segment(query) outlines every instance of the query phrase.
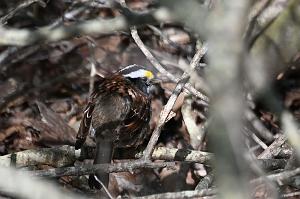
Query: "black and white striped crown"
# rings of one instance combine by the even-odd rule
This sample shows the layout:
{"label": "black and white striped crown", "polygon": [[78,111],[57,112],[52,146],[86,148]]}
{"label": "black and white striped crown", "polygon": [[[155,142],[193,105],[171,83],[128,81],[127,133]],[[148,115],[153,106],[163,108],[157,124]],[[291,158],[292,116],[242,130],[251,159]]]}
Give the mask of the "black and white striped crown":
{"label": "black and white striped crown", "polygon": [[119,73],[121,73],[124,77],[135,78],[142,78],[153,79],[154,77],[153,73],[145,68],[144,66],[133,64],[134,65],[130,65],[120,70]]}

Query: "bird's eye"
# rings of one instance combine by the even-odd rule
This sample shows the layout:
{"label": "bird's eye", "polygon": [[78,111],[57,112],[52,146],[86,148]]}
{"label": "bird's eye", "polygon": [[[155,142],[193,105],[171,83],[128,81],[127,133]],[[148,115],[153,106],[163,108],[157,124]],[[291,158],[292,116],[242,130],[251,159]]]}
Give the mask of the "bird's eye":
{"label": "bird's eye", "polygon": [[150,86],[150,82],[148,78],[147,77],[143,77],[141,78],[143,82],[144,82],[146,86]]}

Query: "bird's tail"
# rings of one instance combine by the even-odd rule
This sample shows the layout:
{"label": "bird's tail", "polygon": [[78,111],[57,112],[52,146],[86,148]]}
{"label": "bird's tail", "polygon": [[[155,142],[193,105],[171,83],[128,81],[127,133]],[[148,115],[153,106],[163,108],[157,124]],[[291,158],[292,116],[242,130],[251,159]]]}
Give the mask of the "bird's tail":
{"label": "bird's tail", "polygon": [[[99,164],[110,163],[112,158],[113,150],[113,142],[110,140],[101,139],[97,139],[97,142],[96,147],[97,145],[96,151],[96,155],[94,160],[94,164]],[[107,173],[100,171],[96,171],[96,173],[89,176],[89,185],[92,189],[93,188],[101,189],[102,187],[101,183],[98,181],[101,181],[104,186],[107,187],[108,187],[109,179],[109,173]]]}

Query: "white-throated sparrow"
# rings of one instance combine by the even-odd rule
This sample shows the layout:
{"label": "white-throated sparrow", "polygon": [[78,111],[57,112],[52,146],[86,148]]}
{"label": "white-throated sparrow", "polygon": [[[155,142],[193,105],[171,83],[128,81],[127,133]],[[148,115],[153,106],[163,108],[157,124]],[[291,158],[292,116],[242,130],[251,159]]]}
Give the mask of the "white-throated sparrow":
{"label": "white-throated sparrow", "polygon": [[[95,132],[96,144],[96,155],[94,160],[94,164],[106,163],[110,163],[113,153],[115,147],[135,147],[141,144],[145,138],[149,129],[149,122],[151,115],[151,101],[149,95],[150,80],[153,78],[153,73],[141,66],[137,65],[130,65],[108,77],[104,78],[94,90],[89,99],[88,104],[84,112],[84,116],[81,122],[79,130],[76,139],[75,148],[77,149],[81,148],[86,139],[90,129]],[[107,187],[109,180],[109,174],[98,171],[94,175],[90,175],[89,182],[91,188],[95,187],[100,189],[102,187],[99,181],[101,181]]]}

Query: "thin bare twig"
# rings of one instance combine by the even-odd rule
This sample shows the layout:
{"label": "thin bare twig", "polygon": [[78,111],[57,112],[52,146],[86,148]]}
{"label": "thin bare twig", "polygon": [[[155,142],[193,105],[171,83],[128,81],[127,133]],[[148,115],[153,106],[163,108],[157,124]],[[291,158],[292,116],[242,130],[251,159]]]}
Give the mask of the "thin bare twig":
{"label": "thin bare twig", "polygon": [[253,133],[252,132],[251,136],[254,141],[264,149],[264,150],[268,148],[268,146],[258,137]]}
{"label": "thin bare twig", "polygon": [[298,191],[296,192],[289,193],[283,194],[282,193],[281,198],[287,198],[299,196],[298,197],[300,196],[300,191]]}
{"label": "thin bare twig", "polygon": [[94,90],[94,84],[95,80],[96,70],[97,61],[95,55],[95,51],[96,45],[97,45],[95,40],[89,36],[87,36],[88,45],[90,57],[88,59],[90,63],[90,75],[89,92],[89,96],[91,95]]}
{"label": "thin bare twig", "polygon": [[189,54],[188,50],[187,50],[180,45],[175,42],[174,42],[165,34],[158,28],[152,25],[147,25],[153,32],[160,36],[163,40],[163,41],[167,41],[169,45],[175,48],[181,50],[179,51],[183,52],[183,55],[187,55]]}
{"label": "thin bare twig", "polygon": [[195,190],[199,190],[208,189],[211,185],[213,182],[214,178],[215,178],[213,173],[211,173],[213,172],[209,173],[204,177],[200,180],[195,189]]}
{"label": "thin bare twig", "polygon": [[31,5],[35,3],[37,3],[43,7],[46,7],[46,3],[44,1],[40,0],[28,0],[21,2],[21,3],[11,10],[4,16],[0,18],[0,24],[6,24],[8,20],[14,16],[18,11]]}
{"label": "thin bare twig", "polygon": [[[187,82],[189,78],[190,71],[194,69],[207,50],[205,45],[203,48],[199,49],[196,53],[191,62],[191,68],[189,72],[184,72],[184,73],[178,82],[172,94],[164,108],[161,113],[160,116],[158,124],[153,132],[149,142],[144,152],[144,154],[142,158],[144,160],[149,160],[154,149],[154,147],[160,135],[161,129],[165,123],[168,116],[184,86]],[[150,53],[148,56],[145,54],[148,59],[150,58],[150,59],[154,58],[156,60],[154,57],[148,50],[142,42],[139,36],[138,36],[136,28],[132,28],[131,31],[132,35],[140,48],[146,50],[145,52],[149,52]]]}
{"label": "thin bare twig", "polygon": [[105,172],[109,173],[116,172],[131,171],[136,169],[145,168],[161,168],[166,167],[171,168],[175,167],[175,163],[173,162],[160,162],[156,163],[148,162],[138,160],[136,161],[127,162],[121,163],[107,164],[103,164],[87,165],[71,167],[59,168],[45,170],[33,171],[27,171],[34,176],[43,177],[50,177],[71,176],[78,176],[92,174],[99,170]]}
{"label": "thin bare twig", "polygon": [[169,21],[171,18],[171,16],[165,8],[159,8],[151,13],[143,15],[143,17],[137,16],[133,14],[131,17],[130,13],[126,16],[118,16],[114,18],[110,19],[93,19],[82,22],[75,23],[71,25],[67,26],[60,26],[53,28],[46,26],[37,30],[19,29],[12,28],[8,29],[0,26],[0,45],[17,45],[21,46],[34,44],[40,42],[52,42],[57,41],[79,35],[90,35],[107,33],[111,33],[116,31],[125,30],[131,25],[136,25],[155,22],[160,21]]}
{"label": "thin bare twig", "polygon": [[[0,166],[8,167],[13,164],[17,167],[24,167],[37,165],[39,164],[50,165],[54,167],[61,167],[73,165],[76,160],[81,159],[93,159],[95,152],[95,148],[87,146],[80,150],[77,150],[72,146],[65,145],[57,148],[46,148],[25,150],[11,154],[0,156]],[[154,152],[152,154],[152,159],[157,160],[178,161],[191,162],[195,162],[205,164],[209,164],[209,163],[213,157],[213,154],[206,152],[185,149],[181,149],[162,147],[154,148]],[[134,156],[138,158],[142,157],[142,153],[139,153]]]}
{"label": "thin bare twig", "polygon": [[[179,82],[180,79],[176,77],[167,71],[152,54],[147,48],[142,41],[139,36],[136,28],[131,28],[131,33],[132,37],[138,46],[147,58],[160,73],[168,77],[171,81],[175,82]],[[189,83],[186,83],[184,86],[190,93],[199,98],[202,99],[202,105],[208,105],[209,99],[208,97],[197,90]],[[207,50],[206,46],[203,46],[200,51],[197,52],[200,54],[202,54],[201,58],[204,54],[205,54]]]}
{"label": "thin bare twig", "polygon": [[[8,167],[13,164],[16,167],[25,167],[37,165],[50,165],[54,167],[62,167],[69,166],[73,165],[76,160],[80,159],[94,159],[95,149],[94,147],[85,147],[80,151],[71,146],[66,145],[56,148],[50,148],[34,149],[22,151],[11,154],[0,156],[0,166]],[[163,147],[159,147],[154,149],[151,158],[155,160],[178,161],[187,162],[202,163],[200,164],[210,165],[212,160],[214,156],[212,153],[195,150],[181,149]],[[286,161],[285,159],[261,159],[257,161],[261,168],[268,170],[278,168],[284,168]],[[137,158],[141,158],[143,154],[139,153],[134,156]]]}
{"label": "thin bare twig", "polygon": [[[155,148],[152,154],[151,158],[155,160],[162,160],[175,161],[194,162],[205,164],[208,164],[213,158],[213,154],[209,153],[210,152],[205,152],[193,150],[183,149],[170,148],[164,147],[157,147],[159,148]],[[139,158],[143,155],[137,153],[136,157]]]}
{"label": "thin bare twig", "polygon": [[217,194],[217,190],[215,189],[204,189],[202,190],[189,191],[175,192],[171,192],[159,194],[150,195],[146,196],[138,197],[134,197],[134,199],[156,199],[160,198],[169,199],[174,199],[191,198],[198,198],[207,196],[211,196]]}
{"label": "thin bare twig", "polygon": [[269,142],[270,142],[274,141],[274,137],[272,133],[267,129],[257,117],[253,111],[249,109],[246,109],[245,112],[245,116],[248,121],[251,122],[252,125],[260,136]]}
{"label": "thin bare twig", "polygon": [[106,189],[106,187],[102,182],[101,180],[98,181],[102,187],[104,191],[107,195],[109,198],[110,199],[114,199],[114,198],[109,191],[107,187]]}
{"label": "thin bare twig", "polygon": [[[300,174],[300,168],[295,168],[297,169],[286,171],[284,171],[279,173],[273,174],[266,176],[269,180],[276,181],[279,185],[283,185],[285,183],[283,182],[291,179],[291,178]],[[264,177],[259,177],[259,178],[252,180],[251,183],[262,183],[264,181]]]}
{"label": "thin bare twig", "polygon": [[159,120],[157,125],[154,131],[153,132],[149,142],[144,152],[142,159],[145,160],[150,160],[152,152],[153,152],[155,146],[160,135],[161,130],[166,121],[166,120],[174,105],[178,97],[181,92],[183,87],[188,80],[189,78],[187,74],[185,72],[181,79],[178,83],[173,91],[173,92],[167,103],[164,107],[164,108],[160,114]]}
{"label": "thin bare twig", "polygon": [[49,165],[56,167],[68,166],[73,165],[76,159],[75,152],[75,148],[71,146],[64,145],[64,146],[56,148],[47,148],[33,149],[16,152],[15,153],[2,156],[0,156],[0,166],[7,167],[11,166],[9,165],[13,165],[16,167],[23,167],[36,165],[40,164]]}
{"label": "thin bare twig", "polygon": [[290,1],[286,0],[273,0],[275,1],[263,0],[265,1],[260,1],[256,3],[258,9],[253,9],[253,11],[250,15],[250,19],[244,38],[246,42],[246,47],[250,50],[259,36],[263,34],[267,29],[275,20],[285,9],[289,4]]}
{"label": "thin bare twig", "polygon": [[31,45],[33,46],[23,47],[18,47],[12,46],[14,47],[9,47],[1,53],[0,58],[0,68],[1,72],[4,71],[6,71],[8,67],[12,65],[22,61],[35,53],[42,48],[41,47],[40,45]]}
{"label": "thin bare twig", "polygon": [[281,146],[285,143],[287,139],[285,135],[281,134],[282,135],[279,135],[269,147],[260,154],[257,158],[260,159],[268,159],[272,158],[278,154],[281,150]]}

